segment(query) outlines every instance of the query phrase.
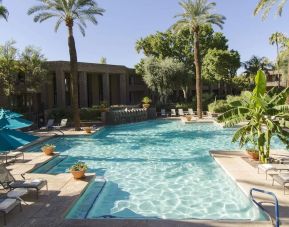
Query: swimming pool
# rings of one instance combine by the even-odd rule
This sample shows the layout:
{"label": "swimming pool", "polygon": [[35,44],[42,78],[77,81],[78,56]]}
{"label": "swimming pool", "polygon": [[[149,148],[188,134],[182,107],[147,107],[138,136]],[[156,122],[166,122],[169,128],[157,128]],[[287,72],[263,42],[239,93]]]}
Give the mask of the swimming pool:
{"label": "swimming pool", "polygon": [[[70,166],[78,160],[85,161],[89,166],[89,171],[94,172],[99,176],[103,176],[107,180],[105,184],[100,182],[90,187],[87,194],[99,193],[97,199],[92,199],[93,202],[85,214],[69,214],[68,217],[75,218],[94,218],[107,217],[130,218],[196,219],[231,219],[254,220],[266,220],[265,216],[243,193],[240,189],[220,167],[209,154],[209,150],[218,149],[233,149],[238,148],[237,144],[230,143],[234,129],[224,129],[214,123],[204,123],[184,124],[180,121],[158,120],[133,124],[108,127],[91,136],[83,136],[51,139],[48,143],[54,143],[61,154],[67,156],[54,167],[48,170],[48,173],[55,174],[67,171]],[[39,151],[40,145],[32,148],[31,151]],[[89,200],[82,198],[84,202]],[[77,206],[82,206],[78,202]]]}

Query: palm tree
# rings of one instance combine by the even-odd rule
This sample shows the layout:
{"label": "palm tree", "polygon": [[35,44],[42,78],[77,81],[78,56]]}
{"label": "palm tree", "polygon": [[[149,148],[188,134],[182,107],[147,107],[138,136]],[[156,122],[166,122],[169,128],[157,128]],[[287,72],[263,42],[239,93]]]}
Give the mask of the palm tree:
{"label": "palm tree", "polygon": [[9,13],[8,11],[1,3],[3,2],[0,0],[0,18],[4,18],[7,22]]}
{"label": "palm tree", "polygon": [[283,8],[287,1],[288,0],[259,0],[259,1],[254,11],[254,15],[256,15],[261,11],[263,11],[263,19],[265,19],[269,13],[272,7],[276,5],[277,3],[277,12],[279,16],[281,16],[283,11]]}
{"label": "palm tree", "polygon": [[251,143],[256,144],[260,155],[259,155],[261,162],[267,162],[270,155],[270,147],[272,136],[277,136],[289,148],[289,133],[282,127],[281,118],[283,122],[289,120],[289,105],[285,103],[289,93],[289,88],[284,89],[282,92],[277,92],[273,90],[266,92],[266,76],[263,71],[259,70],[255,78],[255,88],[253,92],[244,92],[240,101],[234,101],[230,104],[233,108],[218,117],[218,122],[224,122],[226,127],[231,127],[242,122],[248,122],[239,129],[238,129],[233,137],[232,142],[237,142],[238,140],[241,147],[251,142]]}
{"label": "palm tree", "polygon": [[[260,0],[257,5],[254,11],[254,15],[256,15],[261,11],[263,10],[263,19],[265,19],[269,13],[272,7],[276,5],[277,3],[277,12],[280,17],[282,14],[284,5],[287,3],[287,0]],[[289,80],[287,79],[287,85],[289,88]],[[288,65],[288,74],[289,72],[289,64]],[[286,77],[289,78],[289,75]],[[289,60],[287,61],[289,62]]]}
{"label": "palm tree", "polygon": [[283,33],[279,32],[275,32],[269,37],[269,41],[270,45],[276,45],[277,55],[276,65],[278,76],[278,85],[280,88],[280,45],[284,44],[287,39],[287,38]]}
{"label": "palm tree", "polygon": [[184,12],[175,16],[175,17],[180,18],[172,27],[177,33],[186,29],[189,29],[190,33],[194,36],[194,60],[196,80],[196,86],[197,108],[197,113],[199,118],[202,118],[202,84],[201,69],[200,46],[200,41],[199,39],[201,26],[210,25],[214,24],[221,28],[224,23],[225,17],[219,14],[215,14],[210,12],[216,7],[216,3],[212,2],[210,3],[206,0],[188,0],[179,2],[180,6],[183,8]]}
{"label": "palm tree", "polygon": [[250,77],[257,74],[258,70],[260,69],[264,71],[266,72],[264,73],[268,73],[269,70],[273,69],[273,66],[266,57],[262,57],[252,56],[249,60],[243,63],[242,64],[242,65],[244,68],[245,69],[244,74],[246,77]]}
{"label": "palm tree", "polygon": [[79,102],[78,101],[78,74],[77,55],[73,33],[73,29],[75,24],[77,24],[83,36],[85,36],[86,21],[89,21],[96,25],[98,23],[95,16],[103,14],[104,10],[98,7],[97,3],[93,0],[38,0],[41,4],[28,9],[28,15],[36,14],[34,17],[34,22],[42,22],[48,19],[53,18],[57,18],[55,26],[55,32],[57,32],[60,25],[64,22],[68,30],[68,42],[70,57],[71,92],[73,116],[74,120],[75,130],[80,130]]}

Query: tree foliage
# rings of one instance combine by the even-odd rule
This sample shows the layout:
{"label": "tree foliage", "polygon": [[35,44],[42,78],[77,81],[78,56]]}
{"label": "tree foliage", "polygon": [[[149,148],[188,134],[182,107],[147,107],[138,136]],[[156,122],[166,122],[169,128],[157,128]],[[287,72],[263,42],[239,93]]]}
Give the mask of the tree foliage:
{"label": "tree foliage", "polygon": [[[172,58],[158,59],[151,57],[144,60],[144,73],[143,78],[148,87],[159,95],[161,103],[166,103],[167,97],[171,94],[181,80],[180,77],[186,75],[186,70],[184,64]],[[172,83],[173,80],[176,83]]]}
{"label": "tree foliage", "polygon": [[243,63],[242,64],[245,70],[243,74],[248,77],[251,77],[257,74],[258,70],[262,70],[266,73],[271,70],[273,69],[273,65],[269,60],[268,58],[264,57],[252,56],[249,60]]}
{"label": "tree foliage", "polygon": [[203,61],[203,74],[204,78],[209,80],[212,81],[231,81],[231,80],[236,74],[236,73],[240,66],[240,56],[238,52],[233,50],[229,51],[228,50],[214,49],[210,49],[206,55]]}
{"label": "tree foliage", "polygon": [[7,22],[9,13],[7,9],[7,8],[2,5],[1,2],[3,1],[0,1],[0,18],[4,18]]}
{"label": "tree foliage", "polygon": [[280,17],[282,14],[284,5],[286,4],[287,0],[259,0],[259,1],[254,11],[255,16],[256,15],[260,12],[262,12],[262,16],[264,20],[268,15],[273,6],[277,5],[277,13]]}
{"label": "tree foliage", "polygon": [[[19,55],[19,50],[15,46],[15,41],[7,41],[4,45],[0,45],[0,79],[1,87],[0,92],[2,95],[9,96],[15,94],[21,94],[22,92],[26,92],[35,93],[40,91],[41,85],[46,78],[47,72],[44,65],[46,60],[41,52],[41,50],[32,46],[26,47]],[[22,84],[26,86],[21,86],[19,79],[19,75],[23,76]]]}
{"label": "tree foliage", "polygon": [[255,89],[251,92],[244,92],[241,100],[234,101],[229,104],[233,107],[218,118],[218,122],[224,122],[226,127],[231,127],[242,122],[247,121],[246,125],[237,130],[231,141],[235,142],[239,141],[241,147],[253,141],[253,144],[256,144],[262,162],[266,162],[269,158],[271,141],[272,136],[277,136],[289,148],[289,133],[283,128],[281,126],[280,119],[289,121],[289,105],[286,105],[286,99],[289,94],[289,87],[280,92],[276,92],[273,90],[266,92],[266,76],[263,71],[259,70],[255,78]]}

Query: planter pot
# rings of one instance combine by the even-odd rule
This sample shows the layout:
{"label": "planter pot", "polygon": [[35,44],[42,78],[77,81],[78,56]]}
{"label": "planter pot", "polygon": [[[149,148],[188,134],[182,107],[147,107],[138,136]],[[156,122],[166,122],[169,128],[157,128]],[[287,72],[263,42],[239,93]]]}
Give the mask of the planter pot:
{"label": "planter pot", "polygon": [[52,155],[53,154],[55,149],[52,147],[45,147],[47,148],[42,148],[42,151],[47,155]]}
{"label": "planter pot", "polygon": [[192,116],[188,116],[190,115],[186,116],[185,117],[187,121],[191,121],[192,120]]}
{"label": "planter pot", "polygon": [[150,106],[150,104],[143,104],[143,108],[148,109]]}
{"label": "planter pot", "polygon": [[247,150],[247,153],[252,159],[257,161],[258,159],[259,161],[259,153],[254,150]]}
{"label": "planter pot", "polygon": [[91,133],[92,129],[91,131],[91,128],[85,128],[86,133]]}
{"label": "planter pot", "polygon": [[85,177],[85,171],[84,170],[80,171],[72,171],[71,169],[70,173],[71,172],[75,180],[76,179],[80,179],[84,177]]}

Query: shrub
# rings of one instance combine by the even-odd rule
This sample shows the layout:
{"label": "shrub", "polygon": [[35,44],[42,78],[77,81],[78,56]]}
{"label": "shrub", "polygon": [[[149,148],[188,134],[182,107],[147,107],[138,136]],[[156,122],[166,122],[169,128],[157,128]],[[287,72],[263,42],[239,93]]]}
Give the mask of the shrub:
{"label": "shrub", "polygon": [[[208,107],[209,103],[213,102],[215,98],[214,94],[208,93],[203,93],[202,98],[202,107],[203,111],[207,111],[208,109]],[[197,104],[196,97],[193,97],[192,100],[192,106],[195,111],[197,108]]]}
{"label": "shrub", "polygon": [[208,105],[208,108],[209,112],[214,113],[223,113],[231,109],[232,108],[228,103],[226,100],[216,100],[216,101]]}
{"label": "shrub", "polygon": [[[101,109],[97,108],[81,108],[80,111],[80,119],[83,121],[94,121],[99,120],[99,119],[101,115]],[[66,118],[70,120],[72,120],[72,112],[68,109],[54,109],[48,114],[48,118],[53,119],[56,121],[60,122],[60,120]]]}

